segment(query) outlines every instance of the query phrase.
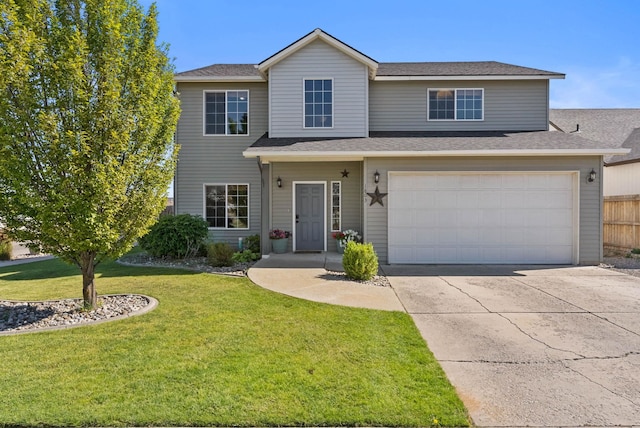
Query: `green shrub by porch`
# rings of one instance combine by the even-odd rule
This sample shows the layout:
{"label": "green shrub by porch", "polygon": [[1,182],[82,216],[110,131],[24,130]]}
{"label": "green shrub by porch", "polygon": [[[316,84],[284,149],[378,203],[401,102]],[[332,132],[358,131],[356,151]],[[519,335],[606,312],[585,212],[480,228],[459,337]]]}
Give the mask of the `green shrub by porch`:
{"label": "green shrub by porch", "polygon": [[343,255],[343,267],[347,276],[356,280],[369,280],[378,273],[378,259],[371,243],[358,243],[351,241],[348,242]]}
{"label": "green shrub by porch", "polygon": [[234,252],[233,248],[227,243],[223,242],[216,243],[208,244],[207,251],[207,256],[208,262],[211,266],[218,267],[224,267],[233,266],[234,262],[233,260]]}
{"label": "green shrub by porch", "polygon": [[148,234],[142,237],[139,241],[141,247],[155,257],[174,257],[178,258],[189,257],[196,255],[208,236],[208,224],[202,217],[185,214],[173,216],[169,215],[161,216],[159,220],[151,229]]}

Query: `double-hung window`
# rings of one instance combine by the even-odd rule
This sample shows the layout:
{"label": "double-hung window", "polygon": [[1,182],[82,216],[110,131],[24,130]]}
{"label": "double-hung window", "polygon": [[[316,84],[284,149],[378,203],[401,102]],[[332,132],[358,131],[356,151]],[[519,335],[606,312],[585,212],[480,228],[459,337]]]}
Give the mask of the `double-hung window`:
{"label": "double-hung window", "polygon": [[249,184],[215,184],[215,185],[204,185],[205,201],[205,218],[210,228],[235,229],[249,229],[249,219],[248,215],[249,207]]}
{"label": "double-hung window", "polygon": [[484,89],[428,89],[428,120],[456,120],[460,121],[471,120],[483,120],[484,116],[483,112],[484,108]]}
{"label": "double-hung window", "polygon": [[245,90],[240,91],[204,91],[204,135],[245,135],[249,133],[249,92]]}
{"label": "double-hung window", "polygon": [[333,79],[304,79],[303,85],[304,93],[304,128],[333,128]]}

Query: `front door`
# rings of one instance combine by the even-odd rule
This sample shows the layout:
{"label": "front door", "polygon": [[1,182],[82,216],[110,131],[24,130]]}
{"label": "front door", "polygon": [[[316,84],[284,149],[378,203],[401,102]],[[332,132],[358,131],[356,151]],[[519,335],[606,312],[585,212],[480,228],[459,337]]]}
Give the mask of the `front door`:
{"label": "front door", "polygon": [[295,237],[296,251],[324,251],[325,229],[324,221],[325,217],[324,194],[324,184],[295,184]]}

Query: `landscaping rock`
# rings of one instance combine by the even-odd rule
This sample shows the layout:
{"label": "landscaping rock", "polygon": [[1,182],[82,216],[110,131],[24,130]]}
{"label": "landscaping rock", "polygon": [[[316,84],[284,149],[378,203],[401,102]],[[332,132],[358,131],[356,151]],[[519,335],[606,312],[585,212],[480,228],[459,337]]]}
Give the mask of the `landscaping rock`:
{"label": "landscaping rock", "polygon": [[24,302],[0,300],[0,332],[14,332],[52,327],[73,325],[94,322],[127,315],[142,309],[151,303],[149,299],[140,295],[111,295],[109,296],[99,296],[98,301],[98,306],[95,310],[85,311],[82,306],[82,299],[68,299],[55,301],[33,302]]}

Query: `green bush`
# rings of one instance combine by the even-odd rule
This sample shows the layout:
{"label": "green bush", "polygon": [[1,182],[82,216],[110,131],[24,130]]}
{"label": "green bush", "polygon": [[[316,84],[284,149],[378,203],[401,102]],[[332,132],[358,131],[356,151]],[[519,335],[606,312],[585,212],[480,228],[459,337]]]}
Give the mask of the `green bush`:
{"label": "green bush", "polygon": [[640,254],[640,248],[633,248],[631,251],[632,254]]}
{"label": "green bush", "polygon": [[4,231],[0,230],[0,260],[11,260],[12,256],[12,242],[8,235]]}
{"label": "green bush", "polygon": [[359,243],[351,241],[348,242],[343,255],[343,267],[347,276],[356,280],[369,280],[378,273],[378,259],[371,243]]}
{"label": "green bush", "polygon": [[260,253],[257,253],[250,250],[245,250],[241,252],[235,252],[232,257],[233,262],[236,263],[247,263],[249,262],[258,260],[260,257]]}
{"label": "green bush", "polygon": [[208,223],[201,217],[188,214],[182,214],[174,216],[169,215],[161,216],[157,223],[152,227],[148,234],[141,238],[139,241],[140,246],[150,254],[156,257],[170,257],[181,258],[192,257],[197,254],[200,248],[208,236]]}
{"label": "green bush", "polygon": [[260,242],[260,235],[256,234],[244,238],[243,249],[251,251],[251,252],[260,254],[261,253]]}
{"label": "green bush", "polygon": [[207,250],[207,258],[210,265],[214,267],[218,267],[233,266],[234,262],[233,260],[234,252],[233,248],[227,243],[220,242],[218,243],[213,243],[208,245]]}

